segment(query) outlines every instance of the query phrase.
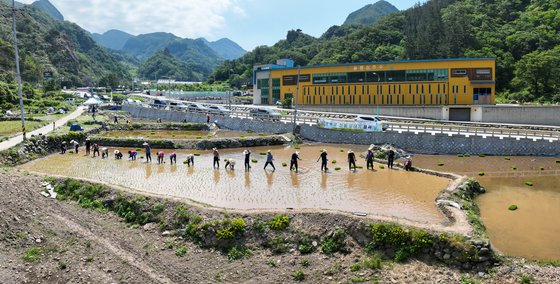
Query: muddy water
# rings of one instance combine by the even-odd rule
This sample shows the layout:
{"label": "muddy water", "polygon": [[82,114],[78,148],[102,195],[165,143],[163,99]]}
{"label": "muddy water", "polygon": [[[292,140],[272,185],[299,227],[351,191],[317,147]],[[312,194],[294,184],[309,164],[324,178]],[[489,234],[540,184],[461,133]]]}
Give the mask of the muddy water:
{"label": "muddy water", "polygon": [[[556,157],[495,157],[476,157],[460,158],[453,156],[429,156],[419,155],[414,158],[415,166],[465,174],[475,177],[487,188],[488,192],[477,199],[481,211],[481,215],[489,236],[496,247],[506,254],[534,259],[560,259],[560,243],[558,239],[560,232],[560,164],[556,163],[560,158]],[[509,205],[516,205],[520,208],[515,211],[508,210]],[[479,171],[486,174],[482,177],[478,176]],[[530,181],[534,186],[525,185]]]}
{"label": "muddy water", "polygon": [[[185,198],[219,207],[248,209],[316,208],[368,213],[403,218],[424,223],[438,223],[445,220],[434,205],[435,196],[449,184],[449,180],[417,173],[394,170],[380,169],[376,164],[376,172],[359,169],[355,172],[349,172],[346,163],[346,152],[341,152],[339,147],[330,146],[304,145],[300,150],[300,173],[291,173],[282,163],[289,163],[289,158],[295,149],[288,147],[275,147],[271,149],[275,157],[276,172],[264,169],[265,156],[259,154],[269,148],[252,148],[252,159],[256,159],[259,163],[252,163],[252,169],[247,173],[243,168],[243,155],[239,149],[221,151],[221,159],[232,158],[238,162],[234,171],[223,169],[223,161],[219,170],[212,170],[212,158],[210,152],[197,152],[202,155],[195,158],[195,168],[181,164],[188,152],[177,152],[179,165],[159,164],[153,163],[147,164],[142,161],[131,162],[126,160],[103,159],[80,156],[56,154],[21,166],[24,170],[98,180],[143,191]],[[329,173],[320,173],[320,163],[316,162],[322,148],[326,148],[329,154]],[[364,159],[358,159],[359,165],[365,166]],[[357,153],[366,149],[353,148]],[[334,159],[337,163],[331,164]],[[337,171],[336,167],[343,168]]]}
{"label": "muddy water", "polygon": [[222,130],[212,131],[193,131],[171,130],[134,130],[130,131],[109,131],[100,133],[99,136],[113,138],[127,137],[132,138],[161,139],[190,139],[213,138],[247,137],[256,136],[259,134],[236,131],[226,131]]}

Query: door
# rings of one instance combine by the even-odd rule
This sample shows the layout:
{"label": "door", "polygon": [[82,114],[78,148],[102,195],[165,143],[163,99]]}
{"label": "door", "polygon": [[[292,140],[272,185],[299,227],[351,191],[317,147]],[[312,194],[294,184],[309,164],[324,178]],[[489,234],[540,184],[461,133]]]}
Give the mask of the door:
{"label": "door", "polygon": [[469,108],[450,108],[449,111],[449,120],[452,121],[470,121],[471,119],[471,109]]}

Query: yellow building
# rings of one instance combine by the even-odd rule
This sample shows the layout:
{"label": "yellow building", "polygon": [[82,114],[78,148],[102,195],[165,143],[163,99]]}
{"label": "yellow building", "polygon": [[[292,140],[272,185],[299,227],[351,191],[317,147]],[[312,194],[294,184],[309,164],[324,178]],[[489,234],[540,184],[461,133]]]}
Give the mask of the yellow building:
{"label": "yellow building", "polygon": [[495,59],[483,58],[462,58],[457,59],[417,60],[359,63],[295,67],[292,60],[286,59],[278,60],[277,64],[259,65],[254,66],[254,104],[271,105],[286,98],[296,98],[297,75],[300,71],[298,104],[305,105],[468,105],[495,104]]}

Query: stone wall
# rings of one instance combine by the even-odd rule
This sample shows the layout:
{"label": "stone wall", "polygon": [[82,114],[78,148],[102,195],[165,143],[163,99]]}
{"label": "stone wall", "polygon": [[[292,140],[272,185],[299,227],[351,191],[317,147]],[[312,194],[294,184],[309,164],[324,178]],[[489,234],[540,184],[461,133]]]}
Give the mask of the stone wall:
{"label": "stone wall", "polygon": [[[432,154],[467,154],[506,155],[560,155],[560,142],[536,141],[528,139],[502,139],[490,137],[486,138],[475,136],[467,137],[459,135],[449,136],[445,134],[414,133],[378,132],[373,133],[330,130],[307,125],[301,125],[300,134],[302,138],[313,141],[329,143],[370,145],[368,144],[393,144],[410,152]],[[213,117],[219,127],[232,130],[277,133],[286,133],[293,131],[293,125],[288,123],[234,118]],[[122,108],[128,111],[134,116],[149,119],[158,119],[176,121],[200,122],[206,120],[205,115],[190,114],[182,112],[170,111],[128,105]]]}

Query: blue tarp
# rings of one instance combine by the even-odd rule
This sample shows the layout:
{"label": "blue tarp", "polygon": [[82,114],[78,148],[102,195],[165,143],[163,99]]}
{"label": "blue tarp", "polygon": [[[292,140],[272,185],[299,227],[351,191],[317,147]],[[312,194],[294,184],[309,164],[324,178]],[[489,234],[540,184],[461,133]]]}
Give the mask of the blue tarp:
{"label": "blue tarp", "polygon": [[76,124],[72,124],[70,128],[70,131],[75,131],[75,132],[79,131],[83,131],[83,130],[80,125]]}

